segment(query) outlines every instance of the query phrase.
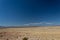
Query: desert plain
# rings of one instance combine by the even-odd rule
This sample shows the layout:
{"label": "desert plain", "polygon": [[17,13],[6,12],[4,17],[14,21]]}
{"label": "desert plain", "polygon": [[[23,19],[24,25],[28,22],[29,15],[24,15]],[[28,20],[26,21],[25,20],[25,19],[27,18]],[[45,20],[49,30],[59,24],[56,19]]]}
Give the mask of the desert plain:
{"label": "desert plain", "polygon": [[60,40],[60,26],[48,26],[46,27],[32,27],[20,28],[0,28],[0,40],[23,40],[24,37],[28,38],[28,40]]}

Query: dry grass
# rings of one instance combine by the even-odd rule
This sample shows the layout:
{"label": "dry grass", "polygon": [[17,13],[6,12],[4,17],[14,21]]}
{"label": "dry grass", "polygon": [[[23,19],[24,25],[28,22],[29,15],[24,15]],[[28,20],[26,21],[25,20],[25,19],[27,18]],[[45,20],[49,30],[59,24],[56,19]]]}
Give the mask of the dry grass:
{"label": "dry grass", "polygon": [[8,28],[0,29],[0,40],[21,40],[25,37],[29,38],[27,39],[30,40],[60,40],[60,26],[56,26],[52,27],[53,26],[49,27],[37,27],[33,28],[35,27],[29,28]]}

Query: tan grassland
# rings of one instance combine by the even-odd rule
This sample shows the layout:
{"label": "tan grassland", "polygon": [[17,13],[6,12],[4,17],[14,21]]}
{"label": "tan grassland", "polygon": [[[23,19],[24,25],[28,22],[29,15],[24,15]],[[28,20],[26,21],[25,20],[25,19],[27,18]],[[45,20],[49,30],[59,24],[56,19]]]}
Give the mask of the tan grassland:
{"label": "tan grassland", "polygon": [[0,31],[0,40],[23,40],[24,37],[27,37],[28,39],[29,40],[60,40],[60,26],[50,26],[48,27],[34,27],[22,28],[1,28]]}

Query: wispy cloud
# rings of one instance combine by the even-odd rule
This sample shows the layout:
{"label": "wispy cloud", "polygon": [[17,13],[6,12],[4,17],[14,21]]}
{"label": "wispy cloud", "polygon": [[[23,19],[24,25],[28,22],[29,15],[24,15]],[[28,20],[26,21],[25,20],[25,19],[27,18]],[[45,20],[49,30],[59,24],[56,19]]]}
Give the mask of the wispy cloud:
{"label": "wispy cloud", "polygon": [[47,24],[54,24],[52,23],[44,23]]}
{"label": "wispy cloud", "polygon": [[25,26],[34,25],[45,25],[43,24],[47,25],[50,25],[54,23],[44,22],[40,22],[38,23],[32,23],[24,24]]}
{"label": "wispy cloud", "polygon": [[29,26],[31,24],[25,24],[23,25]]}
{"label": "wispy cloud", "polygon": [[43,24],[41,22],[39,23],[28,23],[31,24]]}
{"label": "wispy cloud", "polygon": [[41,22],[39,23],[33,23],[23,24],[27,26],[32,25],[36,25],[43,24]]}

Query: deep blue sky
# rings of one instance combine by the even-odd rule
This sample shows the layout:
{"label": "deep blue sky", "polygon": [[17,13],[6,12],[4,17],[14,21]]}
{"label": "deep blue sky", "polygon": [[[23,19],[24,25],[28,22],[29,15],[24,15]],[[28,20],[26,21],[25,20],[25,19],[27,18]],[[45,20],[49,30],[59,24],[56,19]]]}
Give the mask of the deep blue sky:
{"label": "deep blue sky", "polygon": [[43,22],[50,22],[56,24],[60,24],[60,0],[0,0],[0,25],[2,26],[6,26],[11,25],[9,26],[16,25],[22,25],[30,23],[34,23]]}

